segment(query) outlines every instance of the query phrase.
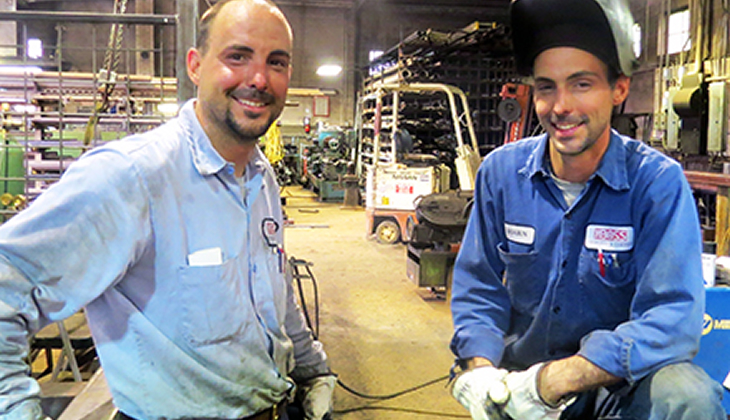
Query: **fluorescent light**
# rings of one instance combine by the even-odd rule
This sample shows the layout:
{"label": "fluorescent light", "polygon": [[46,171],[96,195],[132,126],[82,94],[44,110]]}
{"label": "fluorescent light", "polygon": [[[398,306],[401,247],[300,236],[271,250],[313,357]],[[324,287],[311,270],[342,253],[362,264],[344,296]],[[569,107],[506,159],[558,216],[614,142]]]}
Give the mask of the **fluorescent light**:
{"label": "fluorescent light", "polygon": [[23,73],[34,74],[39,73],[43,71],[40,67],[36,66],[17,66],[19,65],[4,66],[0,65],[0,74],[12,74]]}
{"label": "fluorescent light", "polygon": [[14,112],[19,113],[27,113],[32,114],[36,112],[38,108],[34,105],[22,104],[17,104],[13,106],[13,108]]}
{"label": "fluorescent light", "polygon": [[340,65],[332,64],[323,65],[318,68],[316,73],[320,76],[325,77],[333,77],[339,75],[343,69]]}
{"label": "fluorescent light", "polygon": [[179,108],[177,103],[167,102],[163,103],[160,103],[157,107],[158,112],[159,112],[165,115],[175,115],[178,111]]}
{"label": "fluorescent light", "polygon": [[369,51],[369,61],[372,61],[379,57],[383,55],[384,52],[381,50],[373,50]]}
{"label": "fluorescent light", "polygon": [[43,57],[43,44],[41,40],[36,38],[31,38],[27,40],[27,57],[33,59],[37,59]]}

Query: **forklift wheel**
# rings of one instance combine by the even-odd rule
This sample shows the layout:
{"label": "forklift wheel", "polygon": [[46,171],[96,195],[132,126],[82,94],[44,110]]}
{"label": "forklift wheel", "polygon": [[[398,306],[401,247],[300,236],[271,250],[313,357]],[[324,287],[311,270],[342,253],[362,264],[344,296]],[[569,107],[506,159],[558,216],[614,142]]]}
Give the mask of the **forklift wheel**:
{"label": "forklift wheel", "polygon": [[397,223],[391,220],[384,220],[378,224],[375,232],[377,241],[382,244],[395,244],[400,238],[400,229]]}

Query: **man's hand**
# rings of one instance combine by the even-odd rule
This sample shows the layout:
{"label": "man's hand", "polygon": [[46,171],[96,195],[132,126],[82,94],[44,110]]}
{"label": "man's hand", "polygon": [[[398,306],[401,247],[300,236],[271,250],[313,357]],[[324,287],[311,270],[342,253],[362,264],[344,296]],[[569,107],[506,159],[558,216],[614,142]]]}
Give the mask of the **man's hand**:
{"label": "man's hand", "polygon": [[574,397],[567,401],[558,403],[555,407],[547,405],[539,393],[538,388],[538,377],[542,368],[545,363],[538,363],[523,371],[510,372],[505,378],[505,382],[508,389],[510,397],[503,411],[514,419],[547,420],[559,420],[561,413],[574,401]]}
{"label": "man's hand", "polygon": [[506,418],[502,412],[501,406],[509,399],[509,392],[503,380],[509,374],[506,370],[496,368],[492,366],[481,366],[461,373],[453,383],[452,394],[470,413],[473,420],[501,420]]}
{"label": "man's hand", "polygon": [[305,420],[320,420],[327,419],[332,410],[332,397],[337,381],[335,374],[315,377],[299,385],[298,393],[301,399],[303,412]]}

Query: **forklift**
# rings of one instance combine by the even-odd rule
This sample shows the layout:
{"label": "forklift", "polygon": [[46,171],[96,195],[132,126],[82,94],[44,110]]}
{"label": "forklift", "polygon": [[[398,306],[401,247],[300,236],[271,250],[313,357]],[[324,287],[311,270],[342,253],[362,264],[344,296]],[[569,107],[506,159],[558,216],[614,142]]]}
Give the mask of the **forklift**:
{"label": "forklift", "polygon": [[[409,106],[401,98],[414,96],[432,98],[438,94],[445,95],[447,109],[441,110],[449,115],[450,135],[454,136],[456,143],[454,164],[459,191],[473,191],[476,172],[481,161],[478,152],[478,146],[466,96],[459,88],[445,84],[431,83],[409,84],[377,84],[373,90],[360,100],[360,107],[366,109],[370,103],[371,117],[366,123],[362,118],[358,124],[359,148],[357,161],[358,175],[366,174],[365,200],[366,208],[366,228],[368,235],[374,235],[378,243],[389,244],[409,241],[409,228],[417,224],[416,205],[420,199],[433,193],[443,193],[451,190],[452,169],[432,154],[412,153],[412,137],[402,125],[401,111]],[[362,117],[368,111],[362,111],[357,114]]]}

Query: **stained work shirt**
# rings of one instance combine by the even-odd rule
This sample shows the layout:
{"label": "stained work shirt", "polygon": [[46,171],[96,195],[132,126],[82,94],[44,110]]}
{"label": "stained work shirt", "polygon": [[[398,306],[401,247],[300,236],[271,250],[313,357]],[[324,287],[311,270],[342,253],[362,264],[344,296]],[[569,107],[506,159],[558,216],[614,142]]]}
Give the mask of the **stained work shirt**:
{"label": "stained work shirt", "polygon": [[324,373],[327,369],[324,352],[305,327],[282,265],[283,224],[278,192],[272,171],[258,150],[246,170],[243,188],[234,175],[233,165],[224,161],[214,149],[196,119],[192,101],[183,106],[179,117],[152,131],[94,149],[70,167],[61,180],[0,229],[0,418],[7,420],[31,420],[38,407],[38,384],[28,377],[23,357],[27,354],[26,337],[51,322],[64,319],[84,307],[115,404],[128,415],[140,419],[216,418],[230,419],[248,416],[280,402],[293,387],[287,376],[290,372]]}
{"label": "stained work shirt", "polygon": [[512,369],[523,369],[537,362],[567,357],[577,353],[614,375],[633,383],[660,367],[674,362],[691,360],[698,349],[704,306],[704,289],[701,271],[701,237],[694,199],[680,165],[648,146],[612,132],[609,146],[597,170],[572,205],[567,206],[561,192],[550,177],[547,134],[503,146],[487,156],[478,173],[474,204],[453,274],[452,307],[455,332],[450,346],[459,359],[480,356]]}

